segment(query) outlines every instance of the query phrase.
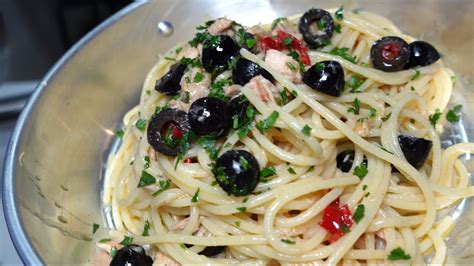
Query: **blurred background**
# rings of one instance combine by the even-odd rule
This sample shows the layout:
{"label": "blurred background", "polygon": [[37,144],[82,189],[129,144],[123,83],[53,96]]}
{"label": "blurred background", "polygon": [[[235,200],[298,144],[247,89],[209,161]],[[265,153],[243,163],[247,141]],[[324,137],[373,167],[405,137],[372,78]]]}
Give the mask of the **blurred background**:
{"label": "blurred background", "polygon": [[[104,20],[131,2],[131,0],[0,0],[0,170],[2,170],[6,147],[17,117],[27,100],[39,81],[62,55],[75,43],[88,32]],[[10,240],[4,220],[2,206],[0,201],[0,265],[22,264]]]}

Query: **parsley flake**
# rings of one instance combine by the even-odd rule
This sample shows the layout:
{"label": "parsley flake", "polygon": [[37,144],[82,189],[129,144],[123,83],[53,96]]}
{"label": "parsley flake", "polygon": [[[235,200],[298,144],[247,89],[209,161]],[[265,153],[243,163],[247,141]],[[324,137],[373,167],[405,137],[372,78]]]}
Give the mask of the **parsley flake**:
{"label": "parsley flake", "polygon": [[289,69],[293,71],[296,71],[296,67],[290,62],[287,62],[286,64]]}
{"label": "parsley flake", "polygon": [[204,77],[202,73],[198,72],[197,72],[194,77],[194,82],[197,83],[201,82],[202,81]]}
{"label": "parsley flake", "polygon": [[121,129],[117,131],[116,130],[115,134],[118,138],[122,139],[125,133],[126,132],[122,129]]}
{"label": "parsley flake", "polygon": [[302,135],[309,136],[311,135],[311,130],[312,128],[310,126],[306,125],[302,128],[301,132],[304,134]]}
{"label": "parsley flake", "polygon": [[268,118],[265,119],[257,123],[256,127],[262,134],[266,132],[271,128],[272,128],[279,116],[279,114],[277,111],[273,111]]}
{"label": "parsley flake", "polygon": [[447,112],[446,116],[446,120],[452,123],[456,123],[459,122],[461,115],[459,114],[463,106],[461,105],[457,105],[455,106]]}
{"label": "parsley flake", "polygon": [[360,109],[360,105],[361,103],[359,99],[357,98],[355,98],[354,103],[354,107],[350,107],[347,111],[347,112],[351,112],[355,114],[355,115],[359,115]]}
{"label": "parsley flake", "polygon": [[429,120],[431,124],[433,127],[436,126],[437,121],[440,119],[442,114],[439,109],[436,109],[435,113],[430,115],[429,116]]}
{"label": "parsley flake", "polygon": [[415,70],[415,74],[409,79],[413,81],[414,80],[415,80],[420,77],[421,74],[420,71],[419,71],[415,69],[414,72]]}
{"label": "parsley flake", "polygon": [[247,208],[245,207],[240,207],[236,208],[239,212],[246,212]]}
{"label": "parsley flake", "polygon": [[249,168],[249,162],[242,156],[239,157],[239,162],[242,167],[244,170],[248,170]]}
{"label": "parsley flake", "polygon": [[138,187],[142,187],[150,185],[156,183],[156,178],[150,174],[143,170],[141,175],[140,180],[138,184]]}
{"label": "parsley flake", "polygon": [[117,250],[115,246],[112,246],[110,251],[109,254],[112,258],[115,257],[116,253],[117,255]]}
{"label": "parsley flake", "polygon": [[92,229],[93,233],[94,235],[98,229],[99,229],[100,225],[95,223],[93,223],[93,231]]}
{"label": "parsley flake", "polygon": [[405,253],[405,251],[401,248],[399,247],[391,251],[387,258],[387,259],[392,261],[399,260],[407,260],[411,259],[411,257],[410,255]]}
{"label": "parsley flake", "polygon": [[335,32],[337,33],[341,33],[342,32],[342,28],[340,24],[337,24],[335,27]]}
{"label": "parsley flake", "polygon": [[356,62],[356,57],[351,55],[349,52],[349,48],[344,47],[342,48],[335,48],[330,51],[330,54],[339,56],[346,60],[347,60],[355,64]]}
{"label": "parsley flake", "polygon": [[143,119],[138,119],[135,125],[137,129],[138,129],[142,132],[144,132],[147,124],[147,120]]}
{"label": "parsley flake", "polygon": [[235,225],[238,227],[242,226],[241,225],[241,221],[235,221]]}
{"label": "parsley flake", "polygon": [[281,239],[282,242],[288,244],[295,244],[296,242],[292,240],[288,239]]}
{"label": "parsley flake", "polygon": [[106,243],[111,241],[113,239],[107,238],[103,238],[105,239],[101,239],[97,242],[100,243]]}
{"label": "parsley flake", "polygon": [[364,217],[365,213],[365,205],[361,204],[359,205],[358,205],[354,213],[353,217],[356,222],[356,223],[360,223],[358,222]]}
{"label": "parsley flake", "polygon": [[198,188],[193,196],[191,200],[194,204],[195,203],[199,201],[199,196],[200,188]]}
{"label": "parsley flake", "polygon": [[368,112],[369,117],[372,118],[376,117],[377,113],[377,110],[373,108],[370,108]]}
{"label": "parsley flake", "polygon": [[287,171],[291,174],[296,174],[295,170],[290,166],[291,167],[287,168]]}
{"label": "parsley flake", "polygon": [[144,224],[144,228],[143,231],[142,236],[149,236],[149,234],[150,224],[148,220],[146,220]]}
{"label": "parsley flake", "polygon": [[349,233],[351,231],[349,227],[345,224],[344,223],[341,225],[341,229],[343,233]]}
{"label": "parsley flake", "polygon": [[157,196],[162,192],[166,190],[170,187],[170,182],[167,180],[161,180],[159,181],[160,189],[153,193],[152,196],[155,197]]}
{"label": "parsley flake", "polygon": [[342,20],[344,17],[344,7],[342,6],[338,8],[335,13],[335,16],[338,20]]}
{"label": "parsley flake", "polygon": [[133,237],[125,236],[124,235],[124,239],[119,243],[122,245],[127,246],[132,244],[133,242]]}
{"label": "parsley flake", "polygon": [[365,163],[361,163],[359,166],[355,167],[353,174],[358,177],[362,180],[368,173],[368,170],[364,164]]}

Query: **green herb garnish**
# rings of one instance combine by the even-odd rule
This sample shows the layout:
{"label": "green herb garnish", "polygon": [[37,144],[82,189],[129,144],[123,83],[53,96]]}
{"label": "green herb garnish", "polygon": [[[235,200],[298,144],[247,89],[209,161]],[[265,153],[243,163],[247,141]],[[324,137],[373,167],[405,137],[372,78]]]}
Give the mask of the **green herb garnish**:
{"label": "green herb garnish", "polygon": [[245,207],[240,207],[236,208],[239,212],[246,212],[247,208]]}
{"label": "green herb garnish", "polygon": [[339,56],[353,63],[356,63],[356,57],[351,55],[349,52],[349,48],[344,47],[342,48],[334,48],[334,49],[330,51],[330,54]]}
{"label": "green herb garnish", "polygon": [[122,245],[127,246],[132,244],[133,242],[133,237],[125,236],[124,235],[124,239],[119,243]]}
{"label": "green herb garnish", "polygon": [[413,81],[414,80],[415,80],[420,77],[421,74],[420,71],[419,71],[415,69],[414,72],[415,70],[415,74],[409,79]]}
{"label": "green herb garnish", "polygon": [[358,222],[364,217],[365,213],[365,205],[361,204],[359,205],[358,205],[354,213],[353,217],[356,222],[356,223],[360,223]]}
{"label": "green herb garnish", "polygon": [[361,103],[359,99],[357,98],[355,98],[354,103],[354,107],[350,107],[347,111],[347,112],[351,112],[355,114],[355,115],[359,115],[360,109],[360,105]]}
{"label": "green herb garnish", "polygon": [[191,200],[191,202],[195,203],[199,201],[199,196],[200,188],[198,188],[193,196]]}
{"label": "green herb garnish", "polygon": [[336,19],[341,20],[344,18],[344,7],[342,6],[340,7],[336,10],[335,15]]}
{"label": "green herb garnish", "polygon": [[159,181],[160,189],[153,193],[152,196],[155,197],[159,195],[161,193],[166,190],[170,187],[170,182],[167,180],[161,180]]}
{"label": "green herb garnish", "polygon": [[202,81],[204,77],[202,73],[198,72],[197,72],[194,77],[194,82],[197,83]]}
{"label": "green herb garnish", "polygon": [[349,227],[345,224],[342,224],[341,227],[342,232],[345,233],[349,233],[351,231]]}
{"label": "green herb garnish", "polygon": [[117,131],[116,130],[115,134],[118,138],[122,139],[125,133],[126,132],[122,129],[121,129]]}
{"label": "green herb garnish", "polygon": [[216,140],[214,136],[203,136],[197,140],[197,142],[201,147],[205,149],[208,154],[210,159],[212,160],[216,160],[217,159],[218,151],[216,147]]}
{"label": "green herb garnish", "polygon": [[439,109],[436,109],[435,113],[430,115],[429,116],[429,120],[431,124],[433,127],[436,126],[437,121],[440,119],[442,114]]}
{"label": "green herb garnish", "polygon": [[249,162],[242,156],[240,156],[239,159],[239,163],[242,167],[244,170],[248,170],[249,168]]}
{"label": "green herb garnish", "polygon": [[296,242],[292,240],[288,239],[281,239],[282,242],[288,244],[295,244]]}
{"label": "green herb garnish", "polygon": [[401,248],[399,247],[391,251],[387,258],[387,259],[391,261],[400,260],[410,260],[411,258],[411,256],[410,255],[405,253],[405,251]]}
{"label": "green herb garnish", "polygon": [[266,132],[271,128],[273,127],[279,116],[279,114],[277,111],[273,111],[268,118],[265,119],[257,123],[256,127],[262,134]]}
{"label": "green herb garnish", "polygon": [[142,171],[142,172],[139,183],[138,182],[138,187],[142,187],[150,185],[156,183],[156,181],[155,177],[145,171]]}
{"label": "green herb garnish", "polygon": [[304,134],[302,135],[309,136],[311,135],[311,130],[312,128],[310,126],[306,125],[302,128],[301,132]]}
{"label": "green herb garnish", "polygon": [[291,174],[296,174],[295,170],[290,166],[291,167],[287,168],[287,171]]}
{"label": "green herb garnish", "polygon": [[148,220],[146,220],[144,224],[144,228],[143,231],[142,236],[149,236],[149,234],[150,224]]}
{"label": "green herb garnish", "polygon": [[341,33],[342,32],[342,28],[340,24],[337,24],[335,27],[335,32],[337,33]]}
{"label": "green herb garnish", "polygon": [[359,166],[355,167],[353,174],[358,177],[362,180],[368,173],[368,170],[364,164],[365,163],[361,163]]}
{"label": "green herb garnish", "polygon": [[147,124],[147,120],[143,119],[138,119],[135,125],[137,128],[138,129],[142,132],[144,132]]}
{"label": "green herb garnish", "polygon": [[452,123],[456,123],[459,122],[460,118],[461,117],[460,112],[463,106],[461,105],[457,105],[455,106],[447,112],[446,116],[446,120]]}
{"label": "green herb garnish", "polygon": [[93,227],[92,233],[93,232],[92,234],[95,234],[98,229],[99,229],[100,225],[95,223],[94,222],[92,227]]}
{"label": "green herb garnish", "polygon": [[368,112],[368,114],[370,118],[374,118],[377,114],[377,110],[373,108],[370,108]]}
{"label": "green herb garnish", "polygon": [[391,112],[389,113],[380,119],[383,119],[381,120],[385,122],[386,121],[391,117]]}

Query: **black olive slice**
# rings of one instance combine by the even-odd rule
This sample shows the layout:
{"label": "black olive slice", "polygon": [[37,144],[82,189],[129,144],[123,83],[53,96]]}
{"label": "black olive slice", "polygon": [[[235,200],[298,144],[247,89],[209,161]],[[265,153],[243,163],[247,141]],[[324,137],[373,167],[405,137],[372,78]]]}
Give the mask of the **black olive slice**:
{"label": "black olive slice", "polygon": [[402,39],[398,37],[394,36],[387,36],[378,40],[372,45],[370,54],[373,66],[377,69],[381,70],[385,72],[394,72],[402,70],[408,62],[410,54],[410,50],[408,44]]}
{"label": "black olive slice", "polygon": [[181,89],[180,82],[183,76],[187,66],[180,63],[176,63],[170,67],[170,69],[161,79],[157,80],[155,86],[155,90],[156,90],[163,93],[167,95],[173,95],[177,94],[180,90]]}
{"label": "black olive slice", "polygon": [[147,266],[153,264],[153,259],[145,254],[144,250],[141,246],[135,245],[128,245],[130,246],[125,246],[119,250],[117,252],[110,263],[111,266],[122,266],[126,265],[131,266]]}
{"label": "black olive slice", "polygon": [[303,75],[303,82],[311,88],[326,94],[333,96],[340,96],[344,88],[344,72],[342,67],[340,63],[336,61],[322,61],[310,67]]}
{"label": "black olive slice", "polygon": [[256,187],[259,181],[258,177],[259,175],[259,164],[255,157],[250,153],[244,150],[229,150],[219,157],[216,161],[215,167],[212,169],[217,182],[223,190],[230,194],[237,196],[242,196],[249,195]]}
{"label": "black olive slice", "polygon": [[[353,150],[346,150],[339,153],[336,158],[337,164],[337,168],[338,168],[343,172],[349,172],[352,167],[354,161],[355,155],[355,151]],[[364,164],[366,168],[368,163],[367,160],[364,155],[363,165]]]}
{"label": "black olive slice", "polygon": [[405,67],[406,69],[411,68],[418,66],[426,66],[436,62],[436,61],[440,59],[440,55],[438,51],[430,44],[426,42],[422,41],[416,41],[409,44],[410,52],[409,62]]}
{"label": "black olive slice", "polygon": [[314,49],[325,46],[328,43],[332,36],[335,28],[334,22],[329,12],[321,9],[309,9],[300,19],[298,28],[308,46]]}
{"label": "black olive slice", "polygon": [[407,135],[399,135],[398,140],[402,151],[406,159],[411,165],[417,169],[421,168],[425,162],[429,154],[432,147],[432,141]]}
{"label": "black olive slice", "polygon": [[246,84],[255,76],[261,75],[268,80],[274,81],[273,76],[267,71],[258,65],[251,61],[244,58],[239,58],[236,63],[235,67],[232,72],[232,78],[234,83],[244,86]]}
{"label": "black olive slice", "polygon": [[180,149],[179,145],[177,145],[179,141],[189,130],[188,116],[184,111],[177,109],[165,109],[152,117],[148,125],[147,134],[148,143],[152,146],[154,150],[168,156],[175,156],[179,153]]}
{"label": "black olive slice", "polygon": [[209,257],[213,257],[223,252],[226,246],[209,246],[205,248],[205,249],[198,253],[199,255],[203,255]]}
{"label": "black olive slice", "polygon": [[204,69],[210,73],[214,71],[219,69],[223,70],[227,69],[229,63],[232,59],[238,52],[239,48],[235,41],[230,37],[226,35],[218,35],[205,41],[203,45],[202,62]]}
{"label": "black olive slice", "polygon": [[213,135],[217,137],[222,136],[227,133],[231,126],[232,117],[229,113],[226,102],[216,98],[210,97],[205,97],[197,100],[193,102],[189,110],[188,115],[188,119],[191,127],[194,133],[201,136],[206,135]]}

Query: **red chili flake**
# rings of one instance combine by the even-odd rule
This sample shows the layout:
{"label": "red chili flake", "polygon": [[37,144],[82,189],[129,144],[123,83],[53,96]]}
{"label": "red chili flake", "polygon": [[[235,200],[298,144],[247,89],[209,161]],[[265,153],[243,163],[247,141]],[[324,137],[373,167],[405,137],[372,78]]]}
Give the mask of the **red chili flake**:
{"label": "red chili flake", "polygon": [[387,60],[393,60],[399,56],[400,54],[400,48],[397,44],[393,43],[391,43],[386,45],[385,45],[382,50],[382,57]]}
{"label": "red chili flake", "polygon": [[[303,45],[300,40],[299,40],[290,34],[283,31],[279,30],[276,37],[265,37],[260,39],[259,42],[261,50],[265,51],[269,49],[272,49],[280,51],[284,50],[288,50],[291,48],[297,51],[300,55],[300,61],[305,65],[310,65],[311,61],[308,54],[308,48]],[[290,37],[292,40],[291,44],[285,44],[285,40],[289,39]]]}
{"label": "red chili flake", "polygon": [[180,139],[184,136],[183,135],[181,131],[178,127],[174,126],[173,129],[172,134],[174,138],[176,138]]}
{"label": "red chili flake", "polygon": [[351,212],[347,204],[343,205],[344,206],[339,206],[339,199],[337,199],[330,204],[330,205],[325,208],[323,212],[323,216],[319,224],[330,234],[329,242],[332,243],[336,241],[345,234],[342,227],[350,228],[354,222],[352,216]]}
{"label": "red chili flake", "polygon": [[195,163],[195,159],[191,157],[189,157],[185,159],[182,161],[185,163]]}

